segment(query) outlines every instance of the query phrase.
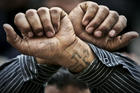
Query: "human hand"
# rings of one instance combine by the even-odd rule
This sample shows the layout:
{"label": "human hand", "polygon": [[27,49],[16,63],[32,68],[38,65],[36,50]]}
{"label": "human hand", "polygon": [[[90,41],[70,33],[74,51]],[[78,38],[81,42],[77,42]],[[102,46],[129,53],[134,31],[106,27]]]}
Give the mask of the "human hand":
{"label": "human hand", "polygon": [[[24,54],[29,55],[43,59],[50,60],[53,62],[53,60],[57,60],[61,55],[64,50],[76,41],[76,37],[74,33],[73,27],[70,20],[69,20],[68,16],[62,9],[58,8],[50,8],[52,9],[45,8],[41,8],[37,10],[35,10],[31,9],[26,12],[26,14],[22,13],[20,13],[15,16],[15,20],[14,20],[16,25],[19,29],[21,32],[23,36],[23,38],[16,34],[14,30],[10,25],[6,24],[4,26],[5,32],[6,30],[7,38],[8,42],[14,47]],[[47,25],[44,24],[55,24],[56,18],[57,19],[61,19],[58,21],[61,25],[59,30],[56,34],[55,37],[51,38],[46,37],[44,34],[38,35],[38,33],[45,33],[44,29],[46,29],[46,32],[50,27]],[[54,22],[53,20],[51,21],[48,19],[50,18],[55,20]],[[30,33],[34,33],[35,34],[34,36]],[[49,22],[51,23],[48,23]],[[43,24],[45,25],[42,25]],[[41,32],[38,32],[39,31]]]}
{"label": "human hand", "polygon": [[[4,28],[7,34],[7,39],[10,44],[24,54],[29,55],[36,57],[38,63],[42,64],[46,64],[57,65],[63,66],[69,69],[74,72],[79,72],[85,68],[94,60],[94,56],[89,46],[84,42],[77,37],[76,36],[71,22],[67,15],[62,9],[54,7],[54,8],[49,9],[47,8],[40,8],[37,10],[32,10],[32,9],[27,11],[26,14],[22,13],[17,14],[15,17],[15,23],[16,25],[19,29],[23,36],[23,38],[22,38],[16,34],[14,30],[10,25],[6,24],[5,23]],[[54,37],[48,38],[45,33],[44,29],[48,29],[49,27],[41,24],[44,24],[50,22],[49,24],[53,24],[55,23],[53,22],[57,19],[61,19],[56,22],[61,24],[58,32],[56,33]],[[50,17],[55,20],[53,21],[48,20],[48,17]],[[39,31],[44,34],[39,34],[39,36],[37,31]],[[34,33],[36,35],[30,35],[30,33]]]}
{"label": "human hand", "polygon": [[93,43],[93,44],[98,46],[99,47],[110,51],[114,51],[127,45],[131,39],[138,37],[138,34],[135,32],[129,32],[124,34],[120,36],[116,36],[125,28],[127,22],[126,18],[123,16],[119,16],[117,12],[113,11],[109,11],[109,9],[105,6],[100,6],[93,2],[87,1],[89,2],[84,2],[80,4],[75,8],[73,9],[69,15],[69,17],[71,20],[75,30],[77,36],[78,36],[85,41],[90,42],[88,43]]}

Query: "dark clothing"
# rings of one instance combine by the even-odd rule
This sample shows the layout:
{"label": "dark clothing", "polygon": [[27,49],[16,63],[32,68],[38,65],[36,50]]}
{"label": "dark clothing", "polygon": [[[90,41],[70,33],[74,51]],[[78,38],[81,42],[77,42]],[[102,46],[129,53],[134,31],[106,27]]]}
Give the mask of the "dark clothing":
{"label": "dark clothing", "polygon": [[[138,66],[131,60],[118,54],[113,54],[104,50],[98,48],[90,44],[91,48],[96,55],[97,57],[85,70],[80,73],[75,75],[76,78],[83,81],[88,84],[91,89],[92,89],[94,93],[140,93],[140,71]],[[59,68],[54,66],[55,67],[45,65],[45,66],[37,64],[34,58],[34,57],[23,55],[21,55],[16,58],[3,65],[0,69],[0,93],[43,93],[44,89],[43,86],[47,81]]]}

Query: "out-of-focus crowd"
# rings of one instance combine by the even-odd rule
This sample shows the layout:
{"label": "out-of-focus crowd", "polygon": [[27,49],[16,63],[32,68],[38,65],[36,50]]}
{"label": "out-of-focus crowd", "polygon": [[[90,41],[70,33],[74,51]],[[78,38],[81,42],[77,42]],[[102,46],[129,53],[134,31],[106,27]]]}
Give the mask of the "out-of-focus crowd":
{"label": "out-of-focus crowd", "polygon": [[[3,29],[3,24],[5,23],[9,23],[13,25],[14,27],[14,23],[13,20],[16,13],[21,12],[26,12],[24,11],[31,8],[35,8],[37,9],[38,7],[45,6],[45,3],[47,3],[47,0],[1,0],[0,3],[0,63],[10,58],[12,58],[18,55],[20,53],[6,42],[6,37],[5,33]],[[93,0],[93,1],[98,3],[99,4],[105,5],[109,7],[110,9],[115,10],[119,12],[119,14],[125,15],[127,17],[128,21],[128,25],[125,30],[126,31],[132,31],[132,30],[136,31],[140,33],[140,8],[139,4],[140,4],[138,0]],[[118,51],[125,52],[136,54],[134,55],[130,54],[129,56],[135,60],[138,61],[140,60],[138,56],[140,56],[140,48],[139,50],[140,42],[140,38],[139,38],[135,40],[127,47],[126,47]],[[20,34],[17,28],[16,30],[18,34]]]}

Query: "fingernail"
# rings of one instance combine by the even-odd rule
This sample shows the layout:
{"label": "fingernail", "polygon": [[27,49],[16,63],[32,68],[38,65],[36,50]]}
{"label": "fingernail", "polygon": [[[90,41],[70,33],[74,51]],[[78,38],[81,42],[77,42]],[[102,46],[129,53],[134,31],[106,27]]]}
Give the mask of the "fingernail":
{"label": "fingernail", "polygon": [[46,35],[48,35],[46,36],[50,38],[54,36],[54,33],[50,31],[47,31]]}
{"label": "fingernail", "polygon": [[38,35],[39,36],[43,36],[43,32],[39,32]]}
{"label": "fingernail", "polygon": [[116,32],[114,31],[116,30],[111,30],[109,33],[110,37],[114,37]]}
{"label": "fingernail", "polygon": [[93,27],[89,27],[89,29],[88,27],[86,31],[89,33],[92,33],[94,29]]}
{"label": "fingernail", "polygon": [[94,34],[94,36],[99,37],[103,36],[102,35],[102,32],[100,31],[96,31]]}
{"label": "fingernail", "polygon": [[28,35],[28,37],[31,37],[29,38],[33,37],[33,33],[31,32],[29,32]]}

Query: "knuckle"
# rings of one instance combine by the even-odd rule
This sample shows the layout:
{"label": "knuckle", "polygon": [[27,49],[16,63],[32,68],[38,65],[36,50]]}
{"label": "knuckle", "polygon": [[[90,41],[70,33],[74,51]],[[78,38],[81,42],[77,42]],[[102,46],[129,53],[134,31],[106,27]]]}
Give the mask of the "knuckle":
{"label": "knuckle", "polygon": [[118,12],[114,11],[110,11],[110,14],[114,17],[118,16],[117,17],[119,16]]}
{"label": "knuckle", "polygon": [[119,19],[118,23],[115,25],[114,29],[117,31],[122,31],[127,25],[127,20],[125,16],[120,16]]}
{"label": "knuckle", "polygon": [[18,20],[22,17],[26,15],[23,13],[19,13],[17,14],[16,15],[14,19],[14,22],[16,25],[17,21]]}
{"label": "knuckle", "polygon": [[127,18],[126,17],[122,15],[123,16],[119,16],[122,18],[122,24],[125,28],[127,25]]}
{"label": "knuckle", "polygon": [[108,16],[109,12],[109,8],[105,6],[101,5],[99,9],[100,13],[101,13],[101,17]]}
{"label": "knuckle", "polygon": [[98,8],[99,5],[97,3],[90,1],[86,1],[80,4],[90,7],[94,8],[92,7],[97,8]]}
{"label": "knuckle", "polygon": [[89,1],[86,1],[81,3],[77,6],[79,6],[83,9],[82,10],[86,11],[88,9],[93,10],[95,10],[93,11],[98,10],[99,6],[97,3]]}
{"label": "knuckle", "polygon": [[92,7],[96,7],[97,9],[98,5],[98,4],[94,2],[91,2],[90,5]]}
{"label": "knuckle", "polygon": [[110,11],[110,18],[114,18],[114,20],[118,21],[119,17],[119,16],[118,12],[114,11]]}
{"label": "knuckle", "polygon": [[97,3],[91,2],[93,3],[90,3],[88,7],[93,9],[95,10],[93,11],[98,10],[99,6]]}
{"label": "knuckle", "polygon": [[109,13],[109,8],[107,6],[101,5],[100,4],[100,8],[104,11],[108,11]]}
{"label": "knuckle", "polygon": [[57,7],[53,7],[49,10],[52,12],[57,13],[59,13],[64,10],[60,9],[62,8]]}
{"label": "knuckle", "polygon": [[122,19],[125,19],[123,20],[127,22],[127,18],[123,15],[121,15]]}
{"label": "knuckle", "polygon": [[42,7],[40,8],[36,11],[40,14],[44,14],[48,12],[46,11],[49,11],[49,9],[45,7]]}
{"label": "knuckle", "polygon": [[23,13],[18,13],[17,15],[16,13],[15,19],[17,19],[21,17],[21,16],[25,16],[25,14]]}
{"label": "knuckle", "polygon": [[60,8],[58,7],[54,7],[50,9],[50,13],[54,15],[53,16],[57,17],[61,16],[61,17],[65,16],[66,13]]}
{"label": "knuckle", "polygon": [[61,12],[57,9],[52,9],[49,11],[53,14],[59,14]]}
{"label": "knuckle", "polygon": [[32,16],[36,14],[34,13],[38,12],[34,9],[30,9],[26,11],[26,16]]}

